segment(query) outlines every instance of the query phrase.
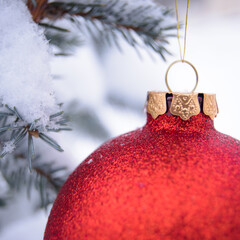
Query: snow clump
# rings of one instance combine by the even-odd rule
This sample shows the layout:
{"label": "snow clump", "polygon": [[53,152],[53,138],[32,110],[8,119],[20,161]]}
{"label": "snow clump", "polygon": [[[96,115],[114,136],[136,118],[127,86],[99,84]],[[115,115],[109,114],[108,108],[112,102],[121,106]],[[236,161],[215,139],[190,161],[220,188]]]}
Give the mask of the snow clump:
{"label": "snow clump", "polygon": [[39,124],[45,125],[48,124],[49,116],[57,111],[57,106],[53,92],[52,85],[52,79],[50,73],[49,61],[51,56],[49,52],[49,45],[43,34],[43,30],[39,28],[37,24],[33,22],[31,15],[24,1],[20,0],[8,1],[10,0],[0,0],[0,103],[5,104],[12,108],[16,107],[23,118],[26,122],[30,123],[40,118]]}

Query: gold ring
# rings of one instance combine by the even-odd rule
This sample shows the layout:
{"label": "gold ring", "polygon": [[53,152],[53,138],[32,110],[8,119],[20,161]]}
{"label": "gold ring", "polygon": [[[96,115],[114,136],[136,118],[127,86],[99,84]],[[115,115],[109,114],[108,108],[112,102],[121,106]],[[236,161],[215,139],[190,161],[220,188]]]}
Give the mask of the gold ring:
{"label": "gold ring", "polygon": [[185,60],[177,60],[170,64],[166,72],[165,79],[166,84],[169,91],[169,92],[173,92],[172,91],[168,83],[168,74],[172,66],[176,64],[182,62],[180,63],[185,63],[191,66],[193,69],[196,75],[196,84],[193,90],[192,91],[193,93],[196,89],[198,84],[199,78],[198,73],[196,69],[193,64]]}

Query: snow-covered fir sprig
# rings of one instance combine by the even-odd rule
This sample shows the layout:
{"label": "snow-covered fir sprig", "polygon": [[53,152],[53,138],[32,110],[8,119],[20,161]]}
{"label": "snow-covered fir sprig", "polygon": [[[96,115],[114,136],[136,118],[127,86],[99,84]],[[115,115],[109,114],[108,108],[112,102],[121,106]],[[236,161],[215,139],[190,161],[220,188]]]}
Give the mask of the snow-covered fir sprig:
{"label": "snow-covered fir sprig", "polygon": [[49,45],[44,35],[43,31],[37,24],[33,22],[32,17],[24,1],[20,0],[11,1],[5,0],[0,0],[0,30],[1,28],[0,49],[1,54],[0,63],[0,102],[1,106],[0,113],[0,142],[3,149],[0,156],[1,158],[10,153],[27,137],[28,145],[27,156],[30,170],[31,168],[31,161],[34,155],[34,149],[33,138],[40,138],[58,151],[63,151],[57,142],[46,134],[46,132],[54,131],[69,130],[62,116],[63,112],[59,110],[59,106],[56,102],[54,95],[50,70],[50,58]]}
{"label": "snow-covered fir sprig", "polygon": [[17,145],[20,144],[23,139],[27,138],[28,144],[27,157],[30,171],[32,168],[32,159],[35,155],[33,138],[39,138],[45,142],[58,151],[62,152],[63,150],[59,144],[53,139],[46,134],[46,132],[55,132],[71,130],[67,125],[67,120],[62,117],[63,111],[54,114],[49,116],[49,121],[46,126],[39,124],[40,120],[41,119],[37,119],[30,123],[25,120],[24,119],[16,108],[12,109],[5,104],[5,111],[0,111],[1,124],[0,131],[1,136],[2,134],[2,139],[3,149],[0,158],[2,158],[8,154],[13,152]]}
{"label": "snow-covered fir sprig", "polygon": [[[47,29],[46,34],[47,37],[51,37],[50,41],[54,44],[63,42],[54,41],[54,32],[57,38],[59,38],[59,32],[63,32],[65,29],[56,24],[60,24],[55,20],[62,19],[66,19],[79,26],[83,36],[84,35],[83,26],[86,26],[90,34],[94,34],[99,33],[101,40],[105,40],[110,44],[111,42],[117,45],[119,36],[121,36],[133,47],[138,46],[140,43],[138,38],[140,38],[144,44],[160,54],[165,60],[165,54],[169,53],[166,47],[169,37],[173,36],[172,29],[176,28],[176,24],[173,20],[172,15],[170,10],[151,0],[111,0],[84,0],[66,1],[28,0],[28,5],[34,20]],[[64,40],[68,34],[62,34]],[[91,27],[87,27],[90,23]],[[71,31],[68,35],[72,35]],[[93,26],[95,29],[92,31]]]}
{"label": "snow-covered fir sprig", "polygon": [[58,106],[54,94],[50,69],[50,61],[51,55],[49,49],[49,45],[44,35],[43,31],[37,24],[32,21],[32,18],[23,0],[8,1],[6,0],[0,0],[0,30],[1,28],[0,49],[1,54],[0,61],[0,103],[5,104],[12,108],[16,107],[21,114],[22,118],[28,122],[34,122],[35,119],[40,119],[38,124],[46,125],[51,114],[58,111]]}

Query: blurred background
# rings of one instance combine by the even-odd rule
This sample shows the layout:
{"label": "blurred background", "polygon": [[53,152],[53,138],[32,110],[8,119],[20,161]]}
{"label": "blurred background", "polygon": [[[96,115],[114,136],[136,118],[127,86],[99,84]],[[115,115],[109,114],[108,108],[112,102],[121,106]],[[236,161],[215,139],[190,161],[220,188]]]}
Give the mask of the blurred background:
{"label": "blurred background", "polygon": [[[167,91],[165,84],[165,72],[170,63],[179,58],[177,38],[171,38],[169,48],[173,56],[167,56],[166,63],[155,53],[141,49],[137,50],[128,45],[125,41],[121,41],[121,51],[114,46],[106,46],[102,47],[100,43],[92,40],[89,35],[88,43],[78,48],[73,56],[53,58],[51,66],[57,98],[64,103],[64,111],[71,119],[74,131],[66,132],[56,135],[65,152],[60,154],[49,151],[49,159],[53,158],[68,165],[71,171],[93,151],[105,141],[111,138],[145,125],[145,117],[144,107],[148,90]],[[233,137],[240,139],[240,129],[239,125],[240,119],[239,101],[240,75],[239,71],[240,61],[240,2],[236,0],[191,0],[190,5],[186,59],[193,63],[197,69],[200,77],[197,92],[216,93],[220,112],[215,121],[216,129]],[[29,207],[29,203],[25,193],[20,193],[18,199],[13,201],[5,208],[0,208],[0,240],[26,239],[42,239],[50,208],[46,212]],[[170,83],[174,91],[190,91],[195,82],[194,74],[191,69],[181,65],[175,68],[169,77]],[[185,21],[186,1],[179,1],[181,23]],[[174,1],[164,0],[156,1],[173,9],[175,8]],[[33,193],[33,203],[35,197]]]}

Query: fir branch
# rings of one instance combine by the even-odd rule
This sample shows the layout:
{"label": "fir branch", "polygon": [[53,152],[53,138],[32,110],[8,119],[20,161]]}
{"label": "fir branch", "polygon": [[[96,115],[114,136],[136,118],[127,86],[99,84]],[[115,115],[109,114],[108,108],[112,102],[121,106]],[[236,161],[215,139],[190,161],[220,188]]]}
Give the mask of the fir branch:
{"label": "fir branch", "polygon": [[[9,189],[8,194],[9,196],[9,191],[13,193],[21,189],[25,188],[27,194],[30,199],[31,195],[31,191],[34,187],[39,194],[41,201],[40,207],[44,207],[45,208],[54,201],[57,194],[69,174],[66,168],[64,167],[55,166],[55,163],[42,163],[42,161],[39,161],[39,156],[33,161],[32,166],[32,173],[29,172],[25,161],[26,156],[23,154],[16,154],[1,162],[0,163],[0,169],[1,175],[7,184]],[[4,198],[2,198],[2,202],[6,204]]]}
{"label": "fir branch", "polygon": [[[53,131],[55,132],[64,131],[68,131],[72,129],[65,127],[67,120],[62,117],[63,111],[55,113],[49,117],[49,123],[47,126],[37,125],[40,119],[36,119],[33,123],[28,123],[23,119],[21,115],[15,107],[12,109],[6,105],[6,111],[0,112],[0,116],[4,116],[2,125],[0,128],[0,135],[9,135],[1,141],[4,146],[1,155],[0,153],[0,158],[4,157],[8,154],[13,152],[17,145],[28,135],[28,146],[27,155],[28,163],[30,171],[32,171],[32,160],[35,155],[33,137],[42,139],[45,142],[58,151],[62,152],[63,150],[57,142],[53,139],[45,134],[45,132],[49,132]],[[12,119],[8,119],[9,116]]]}
{"label": "fir branch", "polygon": [[83,38],[80,34],[76,34],[72,31],[68,29],[62,28],[57,27],[52,24],[41,24],[41,26],[45,28],[45,36],[49,43],[50,44],[58,48],[58,52],[55,53],[55,56],[68,56],[73,54],[75,48],[80,46],[84,43]]}
{"label": "fir branch", "polygon": [[48,3],[48,0],[28,0],[27,3],[27,5],[33,17],[33,19],[35,22],[39,22],[42,18],[42,16]]}
{"label": "fir branch", "polygon": [[[135,1],[134,4],[125,0],[117,0],[109,1],[103,0],[83,1],[73,2],[62,1],[60,2],[54,1],[46,4],[45,2],[41,1],[42,7],[45,6],[44,11],[40,12],[37,17],[35,15],[35,21],[42,25],[42,20],[47,20],[50,22],[55,23],[59,19],[66,19],[71,21],[72,23],[77,24],[81,19],[85,21],[86,26],[90,23],[92,23],[91,28],[87,27],[87,28],[91,34],[92,26],[104,36],[106,41],[115,43],[118,45],[117,40],[120,35],[133,47],[139,46],[139,41],[137,36],[141,39],[144,44],[160,54],[165,60],[165,55],[169,53],[165,46],[168,44],[168,38],[174,36],[171,30],[176,28],[176,25],[172,23],[170,10],[150,1],[142,2],[144,1]],[[52,24],[52,28],[57,28],[56,26]],[[115,32],[121,33],[116,35]]]}

